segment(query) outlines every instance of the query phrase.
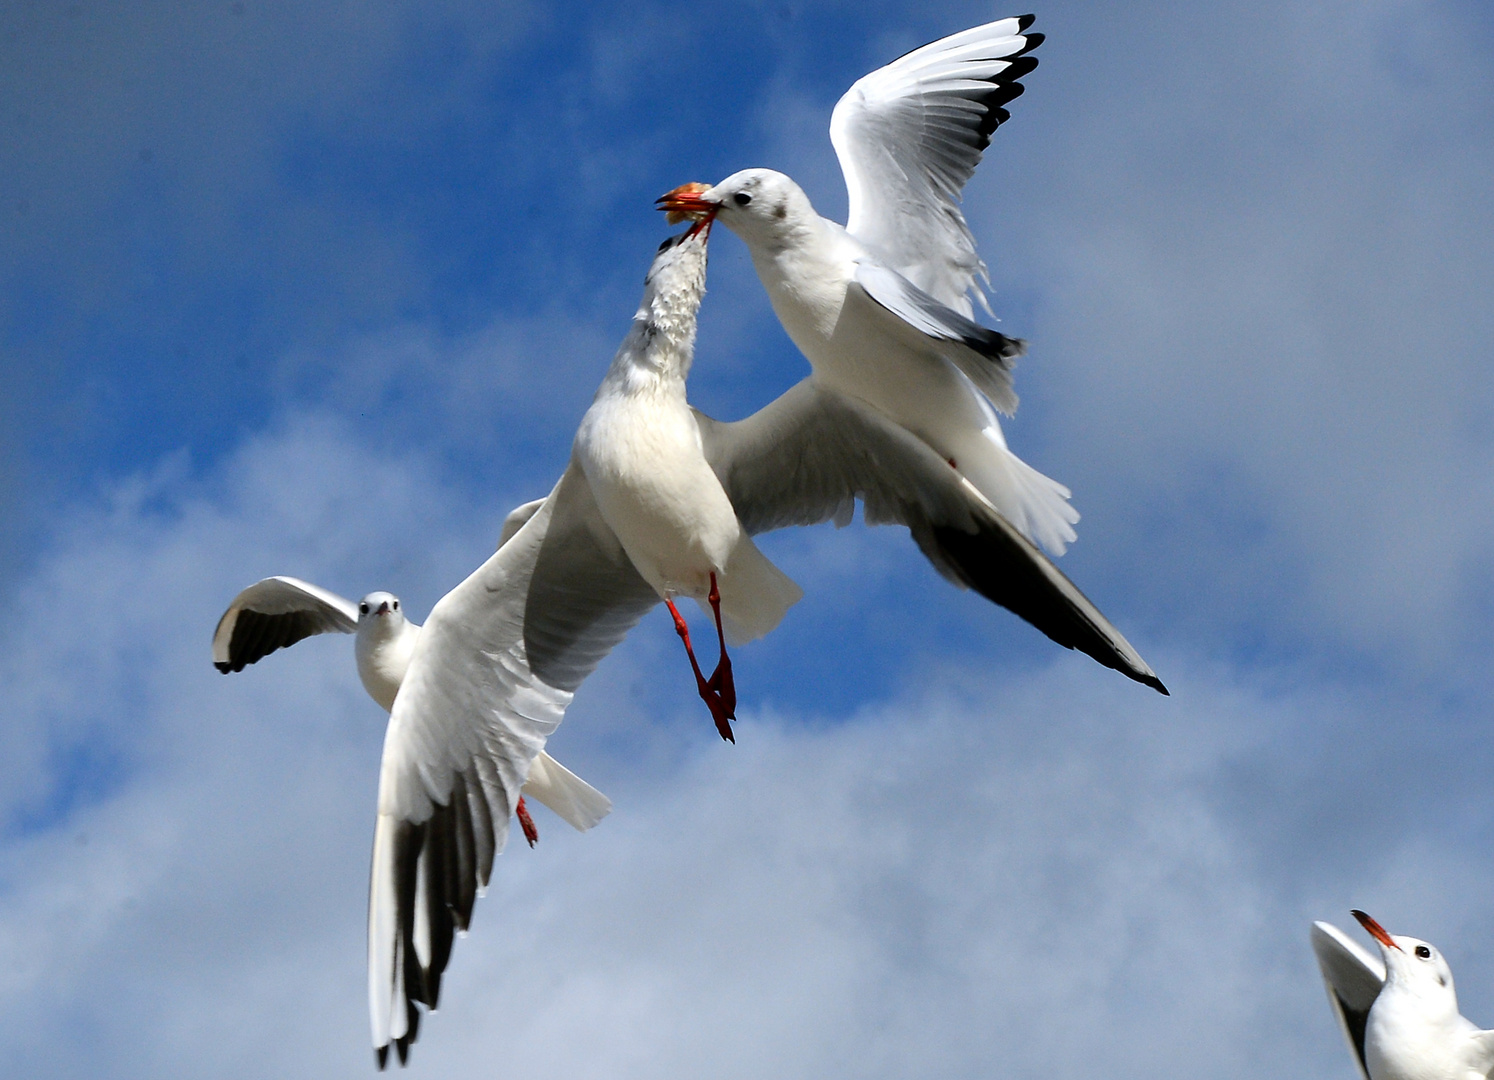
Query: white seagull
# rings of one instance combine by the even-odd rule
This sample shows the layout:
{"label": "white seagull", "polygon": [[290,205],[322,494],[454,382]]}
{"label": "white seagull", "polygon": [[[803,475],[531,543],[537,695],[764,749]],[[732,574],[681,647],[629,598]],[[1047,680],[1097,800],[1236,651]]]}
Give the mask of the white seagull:
{"label": "white seagull", "polygon": [[1494,1031],[1481,1030],[1459,1013],[1451,971],[1438,950],[1422,940],[1387,933],[1372,917],[1357,909],[1351,913],[1377,942],[1383,961],[1376,960],[1335,927],[1322,921],[1313,923],[1311,938],[1332,1005],[1362,1073],[1369,1080],[1485,1080],[1494,1070]]}
{"label": "white seagull", "polygon": [[[354,653],[360,678],[366,691],[386,712],[392,710],[421,634],[421,626],[407,619],[398,597],[386,592],[371,592],[355,605],[339,595],[293,577],[275,576],[261,580],[237,594],[220,620],[213,636],[213,663],[222,674],[240,671],[271,653],[314,635],[331,632],[356,634]],[[541,750],[531,765],[522,789],[581,832],[589,829],[610,812],[611,801]],[[539,835],[521,795],[514,808],[529,845],[533,846]],[[513,513],[521,515],[537,504],[528,504]]]}
{"label": "white seagull", "polygon": [[[736,693],[725,643],[742,644],[772,631],[803,591],[763,555],[742,526],[732,502],[706,458],[698,425],[686,398],[686,383],[692,362],[698,310],[705,291],[709,221],[663,243],[646,278],[644,296],[631,328],[583,419],[574,440],[573,458],[588,482],[602,516],[637,569],[665,601],[685,647],[698,688],[723,739],[734,742],[729,722],[734,716]],[[718,667],[709,679],[702,674],[691,645],[686,624],[674,604],[673,596],[686,595],[711,608],[721,653]]]}
{"label": "white seagull", "polygon": [[979,283],[987,277],[958,202],[996,127],[1010,116],[1003,106],[1023,92],[1020,79],[1037,66],[1030,54],[1043,37],[1027,31],[1032,15],[981,25],[924,46],[857,81],[834,108],[829,132],[845,178],[850,203],[846,227],[820,217],[795,181],[773,170],[748,168],[708,188],[689,184],[661,197],[661,210],[714,216],[743,239],[784,329],[811,363],[815,385],[863,400],[926,442],[1026,536],[1058,555],[1075,536],[1068,489],[1025,464],[1008,449],[992,406],[1009,414],[1018,402],[1011,385],[1012,366],[1025,344],[974,322],[971,292],[989,309]]}

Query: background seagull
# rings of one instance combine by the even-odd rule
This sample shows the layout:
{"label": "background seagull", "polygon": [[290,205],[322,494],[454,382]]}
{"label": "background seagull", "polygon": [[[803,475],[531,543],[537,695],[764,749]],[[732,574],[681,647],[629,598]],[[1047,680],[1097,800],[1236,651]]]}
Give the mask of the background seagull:
{"label": "background seagull", "polygon": [[1483,1031],[1459,1014],[1451,970],[1437,949],[1419,939],[1390,935],[1371,917],[1358,910],[1351,912],[1378,944],[1383,962],[1375,960],[1334,926],[1315,921],[1310,936],[1326,983],[1330,1001],[1363,1074],[1370,1080],[1484,1080],[1494,1068],[1494,1031]]}
{"label": "background seagull", "polygon": [[[240,671],[276,650],[314,635],[331,632],[355,633],[355,655],[360,679],[369,695],[386,711],[392,710],[422,628],[406,618],[399,599],[386,591],[367,594],[357,605],[339,595],[295,578],[279,576],[264,579],[238,593],[220,620],[213,638],[213,664],[224,674]],[[588,830],[610,811],[611,801],[541,750],[531,768],[522,789],[579,830]],[[521,797],[514,808],[531,847],[538,835]],[[522,514],[538,504],[526,504],[509,516]]]}
{"label": "background seagull", "polygon": [[1025,535],[1056,554],[1075,538],[1068,489],[1026,465],[1008,449],[992,406],[1009,413],[1017,406],[1010,371],[1024,344],[974,322],[970,293],[980,296],[985,269],[959,206],[960,195],[997,126],[1010,116],[1004,106],[1024,90],[1019,80],[1037,65],[1030,53],[1043,38],[1026,32],[1031,15],[989,23],[926,45],[857,81],[834,107],[830,134],[846,180],[850,210],[845,228],[819,216],[800,187],[782,173],[762,168],[740,171],[704,191],[687,184],[660,199],[665,211],[713,214],[743,239],[785,331],[810,361],[816,384],[865,401],[925,441]]}

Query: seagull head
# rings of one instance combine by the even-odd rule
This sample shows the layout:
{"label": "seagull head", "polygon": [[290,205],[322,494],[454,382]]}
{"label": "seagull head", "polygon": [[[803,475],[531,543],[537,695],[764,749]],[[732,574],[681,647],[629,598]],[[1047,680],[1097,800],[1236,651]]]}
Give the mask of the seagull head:
{"label": "seagull head", "polygon": [[756,167],[735,173],[711,188],[692,183],[676,189],[659,200],[660,208],[670,214],[688,216],[709,215],[709,220],[719,220],[749,243],[781,241],[806,224],[818,220],[807,197],[795,182],[782,173]]}
{"label": "seagull head", "polygon": [[379,591],[367,594],[358,604],[358,623],[360,632],[366,630],[388,632],[399,629],[404,623],[405,619],[399,599],[391,593]]}
{"label": "seagull head", "polygon": [[1390,934],[1374,919],[1362,911],[1354,910],[1352,914],[1379,945],[1386,966],[1387,986],[1397,985],[1422,997],[1437,999],[1444,998],[1450,999],[1456,1009],[1455,991],[1450,968],[1438,950],[1426,942],[1410,937]]}

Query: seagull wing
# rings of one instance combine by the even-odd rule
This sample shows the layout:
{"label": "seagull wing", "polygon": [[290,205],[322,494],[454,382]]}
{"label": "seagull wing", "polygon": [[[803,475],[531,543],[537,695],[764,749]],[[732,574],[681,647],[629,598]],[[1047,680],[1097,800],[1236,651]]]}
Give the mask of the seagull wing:
{"label": "seagull wing", "polygon": [[856,498],[863,500],[866,522],[906,524],[923,553],[946,578],[1009,609],[1063,646],[1078,650],[1137,681],[1168,693],[1153,671],[1103,614],[960,474],[924,442],[855,399],[816,386],[807,379],[752,416],[736,423],[720,423],[696,412],[706,454],[749,533],[832,520],[842,525],[850,522]]}
{"label": "seagull wing", "polygon": [[636,571],[600,515],[580,468],[572,464],[549,497],[487,562],[437,603],[425,624],[390,717],[381,767],[369,904],[369,989],[373,1043],[382,1067],[393,1041],[403,1062],[420,1024],[417,1002],[435,1009],[455,931],[468,928],[476,893],[486,884],[531,765],[561,720],[576,687],[659,598]]}
{"label": "seagull wing", "polygon": [[996,127],[1010,117],[1004,106],[1024,91],[1019,79],[1034,69],[1038,61],[1027,54],[1043,41],[1041,34],[1024,34],[1032,15],[992,22],[930,43],[859,79],[836,104],[829,131],[846,180],[849,202],[847,231],[924,291],[968,317],[972,312],[968,294],[986,274],[958,202]]}
{"label": "seagull wing", "polygon": [[1335,927],[1324,922],[1314,922],[1310,934],[1312,946],[1322,972],[1331,1005],[1365,1080],[1369,1080],[1365,1049],[1365,1034],[1369,1012],[1385,981],[1384,965]]}
{"label": "seagull wing", "polygon": [[358,615],[356,605],[351,601],[314,585],[291,577],[278,576],[264,579],[238,593],[219,622],[213,637],[213,665],[222,673],[236,672],[280,648],[289,646],[309,636],[329,632],[356,633]]}

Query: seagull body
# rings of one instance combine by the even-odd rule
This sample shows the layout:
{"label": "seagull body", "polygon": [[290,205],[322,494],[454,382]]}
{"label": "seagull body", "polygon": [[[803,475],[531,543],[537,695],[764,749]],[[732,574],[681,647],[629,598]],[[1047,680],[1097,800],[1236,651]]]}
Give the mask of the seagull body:
{"label": "seagull body", "polygon": [[664,244],[647,278],[645,293],[631,330],[615,357],[575,437],[573,453],[591,488],[602,516],[640,573],[664,599],[683,594],[706,604],[715,576],[726,637],[733,645],[748,642],[771,631],[803,592],[760,552],[740,523],[734,507],[704,455],[698,425],[687,401],[686,384],[692,360],[698,307],[704,293],[707,230],[693,231]]}
{"label": "seagull body", "polygon": [[[644,296],[633,323],[578,430],[572,456],[587,479],[602,516],[638,570],[670,608],[704,700],[723,739],[734,741],[730,726],[737,700],[725,643],[742,644],[772,631],[803,592],[762,554],[741,524],[730,499],[704,456],[700,432],[686,395],[699,307],[705,290],[708,225],[663,242],[646,279]],[[721,660],[710,679],[701,674],[685,623],[672,601],[679,594],[709,605],[720,637]]]}
{"label": "seagull body", "polygon": [[[239,671],[274,651],[314,634],[329,632],[354,633],[357,670],[366,692],[386,711],[392,711],[423,629],[404,615],[399,598],[385,591],[368,593],[357,605],[325,589],[291,577],[276,576],[262,580],[239,593],[220,620],[213,641],[214,664],[223,674]],[[610,812],[611,801],[541,750],[530,768],[522,789],[581,832],[590,828]],[[516,802],[515,810],[532,845],[537,834],[526,809]]]}
{"label": "seagull body", "polygon": [[1007,446],[994,410],[1015,409],[1010,371],[1024,344],[974,322],[970,296],[986,273],[957,202],[996,126],[1009,116],[1002,106],[1023,91],[1019,78],[1037,65],[1028,54],[1043,36],[1023,33],[1032,20],[1026,16],[993,22],[929,44],[858,80],[835,107],[830,132],[848,187],[849,215],[845,228],[820,216],[794,180],[769,169],[746,169],[701,192],[678,189],[663,198],[666,211],[708,213],[742,237],[784,329],[810,362],[817,385],[860,399],[925,441],[1027,536],[1056,554],[1075,538],[1068,489],[1021,462]]}
{"label": "seagull body", "polygon": [[1366,1080],[1485,1080],[1494,1069],[1494,1031],[1483,1031],[1459,1013],[1451,970],[1439,951],[1422,940],[1388,933],[1371,917],[1356,910],[1353,914],[1376,941],[1383,959],[1378,963],[1333,926],[1320,922],[1313,925],[1312,941],[1333,1006]]}

